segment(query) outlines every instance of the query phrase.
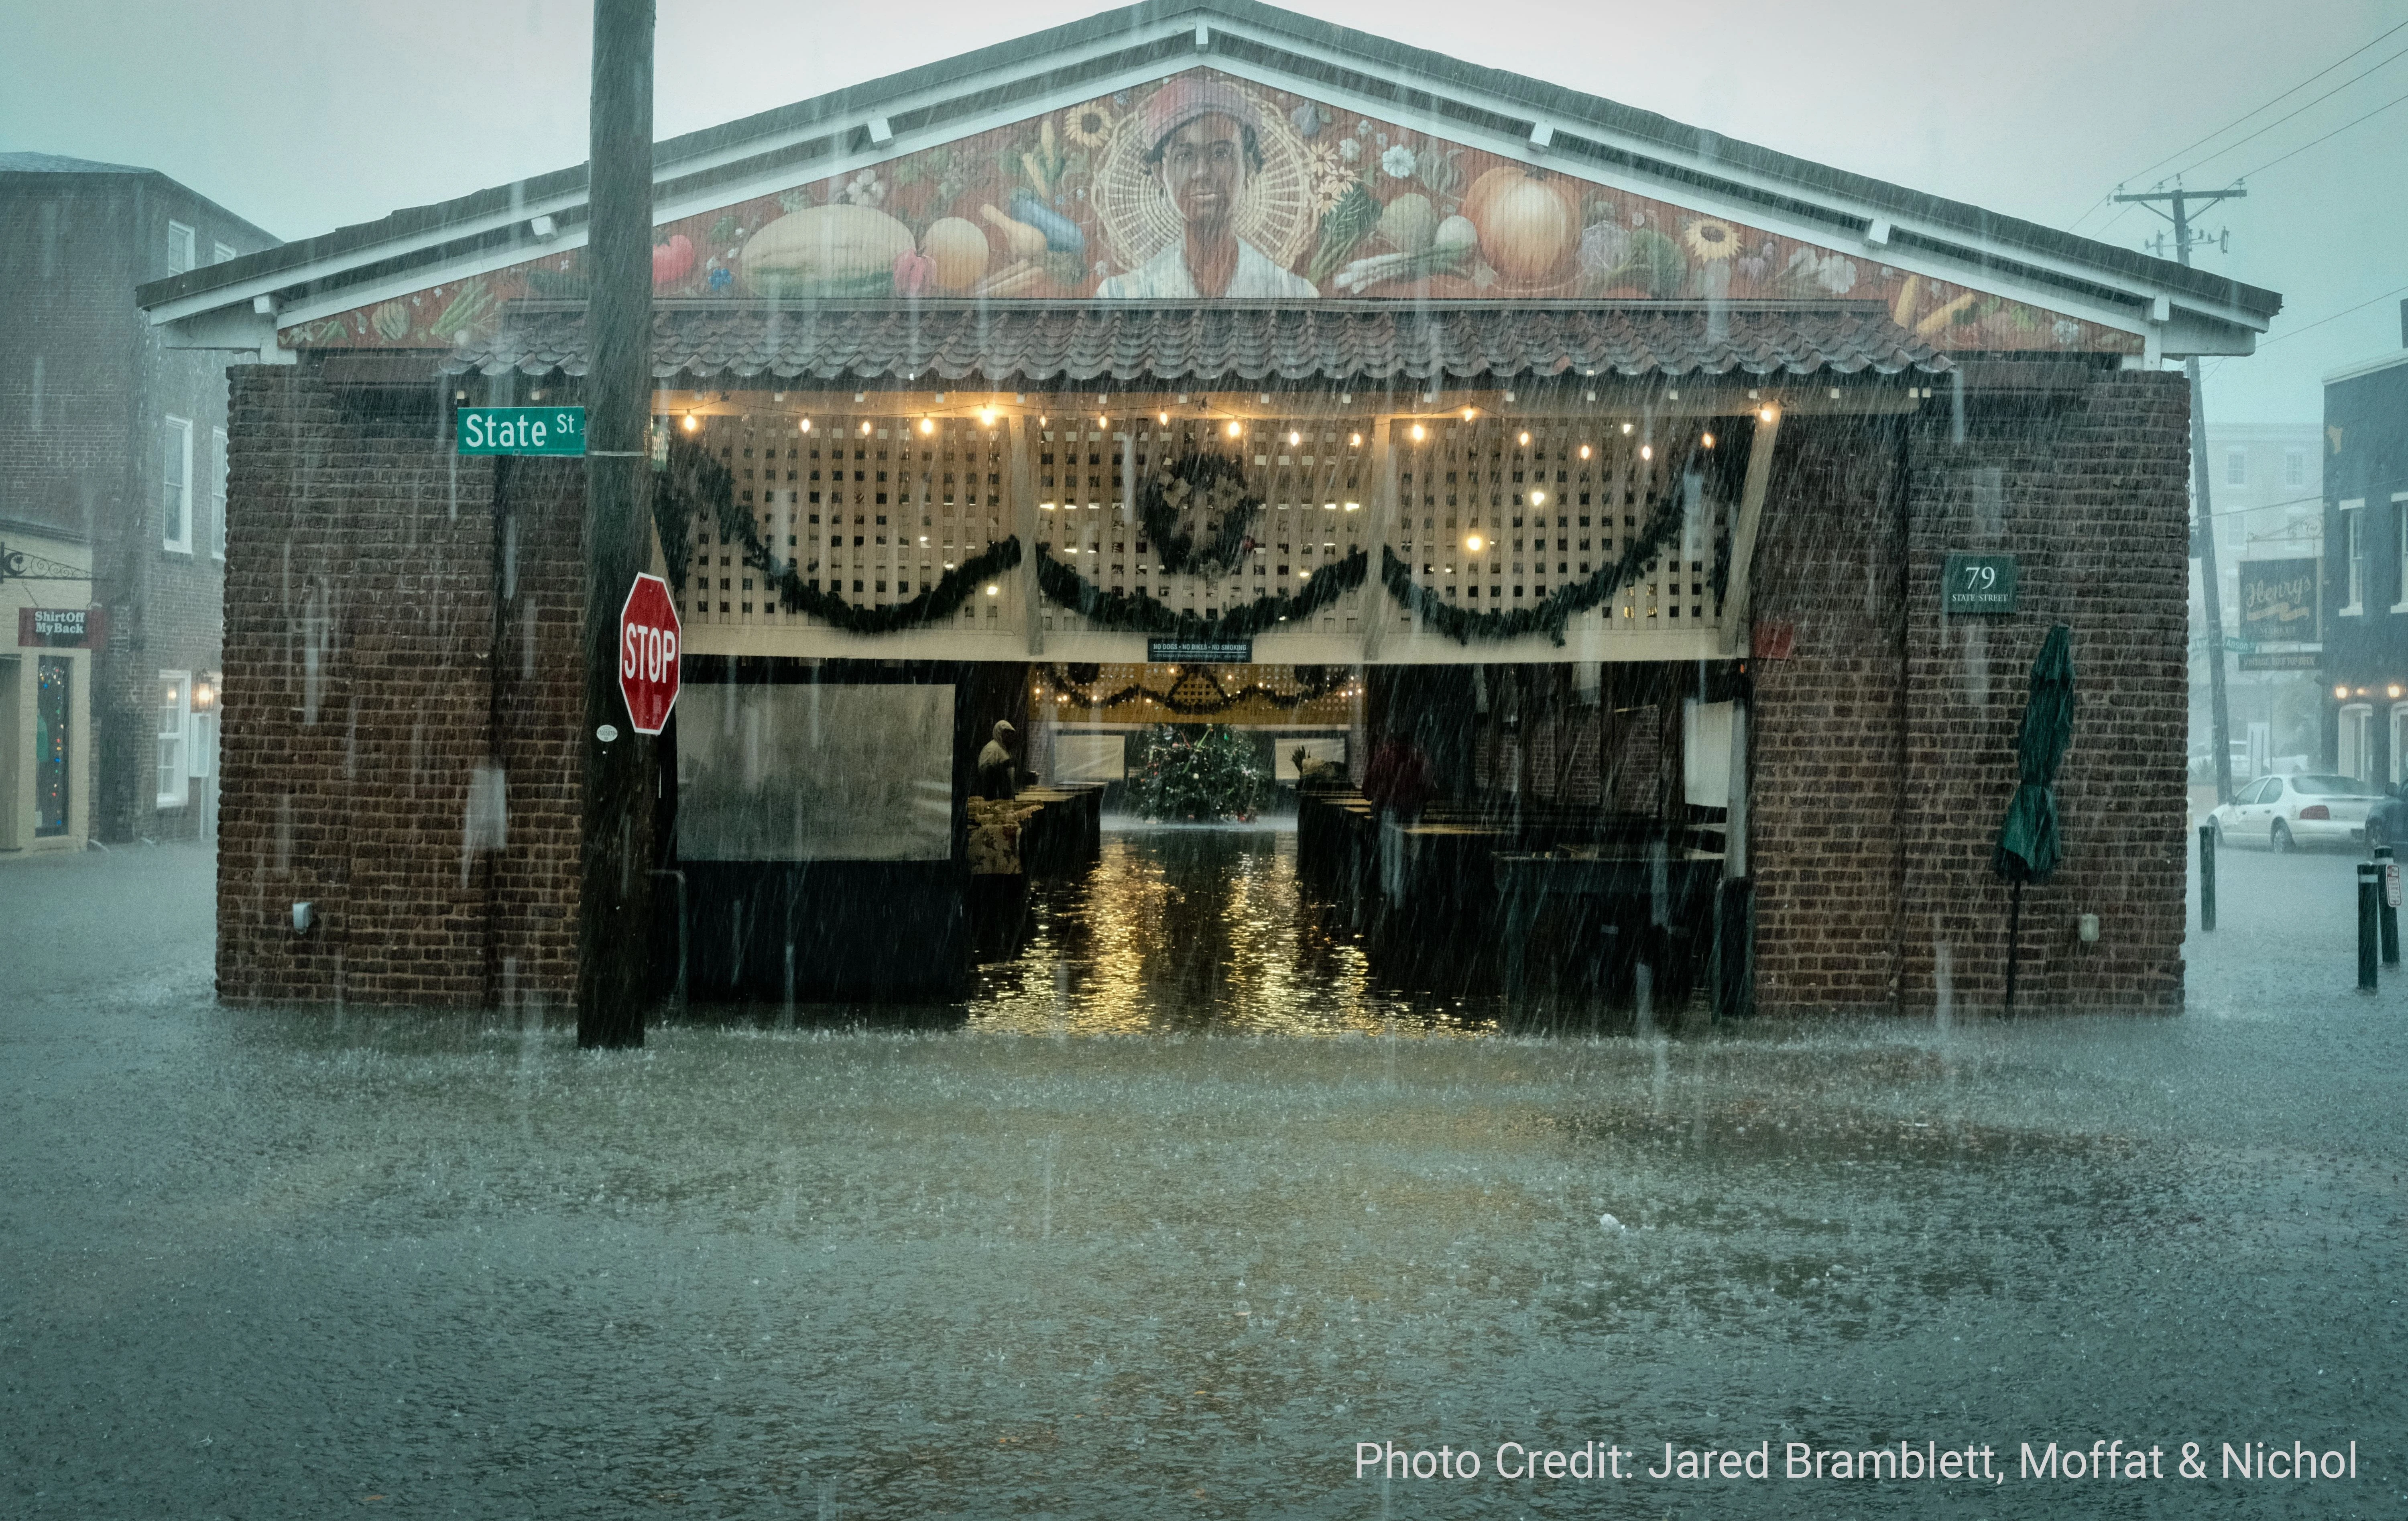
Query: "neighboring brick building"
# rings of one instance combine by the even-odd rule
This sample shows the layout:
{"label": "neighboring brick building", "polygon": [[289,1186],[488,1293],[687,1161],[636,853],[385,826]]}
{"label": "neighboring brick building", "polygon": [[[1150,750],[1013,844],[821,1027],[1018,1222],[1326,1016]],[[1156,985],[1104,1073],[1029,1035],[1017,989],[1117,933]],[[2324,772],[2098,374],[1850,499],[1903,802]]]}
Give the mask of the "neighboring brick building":
{"label": "neighboring brick building", "polygon": [[[2187,410],[2174,356],[2246,351],[2280,303],[2272,293],[1725,140],[1607,103],[1237,0],[1139,7],[1003,46],[657,149],[654,362],[667,447],[655,564],[675,587],[704,735],[664,738],[663,866],[692,889],[691,955],[738,993],[827,985],[849,961],[942,962],[956,942],[903,897],[968,883],[961,841],[922,816],[998,714],[1041,723],[1096,669],[1146,667],[1148,630],[1244,637],[1267,667],[1366,668],[1348,755],[1355,776],[1391,738],[1421,745],[1442,797],[1479,818],[1636,841],[1713,888],[1714,944],[1751,949],[1756,1006],[1786,1012],[1991,1009],[2004,989],[2007,891],[1990,872],[2032,657],[2052,624],[2071,625],[2081,708],[2060,779],[2069,859],[2024,901],[2020,988],[2031,1005],[2171,1010],[2183,996]],[[235,376],[220,991],[245,1001],[361,999],[461,1006],[566,997],[574,984],[580,783],[579,464],[455,456],[458,404],[576,405],[585,366],[580,168],[147,286],[145,306],[183,339],[251,352]],[[2014,556],[2015,604],[1943,616],[1940,580],[1951,555]],[[912,713],[923,751],[952,714],[953,755],[896,752],[823,714]],[[741,795],[792,825],[733,844],[695,822]],[[1236,473],[1180,503],[1162,482],[1198,462]],[[1186,677],[1144,701],[1210,714],[1213,695]],[[1491,879],[1475,854],[1453,901],[1473,908]],[[1212,278],[1183,262],[1219,237],[1230,256]],[[1179,175],[1228,179],[1190,201]]]}
{"label": "neighboring brick building", "polygon": [[136,285],[272,248],[274,237],[157,171],[37,153],[0,153],[0,286],[11,294],[0,311],[0,537],[23,546],[27,533],[79,547],[89,558],[92,583],[41,582],[32,595],[46,606],[99,606],[108,616],[105,644],[75,669],[90,672],[91,795],[73,806],[101,840],[190,838],[207,833],[214,791],[214,694],[220,667],[226,409],[222,353],[179,349],[135,307]]}

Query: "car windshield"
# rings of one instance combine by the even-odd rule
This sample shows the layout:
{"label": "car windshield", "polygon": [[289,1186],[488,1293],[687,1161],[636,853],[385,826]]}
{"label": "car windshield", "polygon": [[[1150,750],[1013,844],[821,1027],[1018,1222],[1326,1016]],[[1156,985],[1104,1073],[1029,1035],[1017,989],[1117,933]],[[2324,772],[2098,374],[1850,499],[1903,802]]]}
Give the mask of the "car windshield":
{"label": "car windshield", "polygon": [[2302,774],[2288,779],[2292,789],[2305,796],[2335,797],[2374,797],[2383,796],[2380,790],[2368,783],[2345,776]]}

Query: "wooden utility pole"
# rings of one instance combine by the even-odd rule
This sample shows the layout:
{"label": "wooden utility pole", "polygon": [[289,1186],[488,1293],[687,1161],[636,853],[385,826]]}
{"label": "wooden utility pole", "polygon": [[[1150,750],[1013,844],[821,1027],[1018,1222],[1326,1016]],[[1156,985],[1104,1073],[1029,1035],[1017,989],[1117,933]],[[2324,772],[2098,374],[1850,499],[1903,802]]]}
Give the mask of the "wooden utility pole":
{"label": "wooden utility pole", "polygon": [[643,1044],[651,936],[652,818],[657,784],[656,739],[635,733],[618,687],[619,616],[638,574],[650,567],[652,540],[647,432],[651,409],[651,275],[654,0],[594,0],[590,124],[588,275],[591,366],[586,380],[588,417],[582,834],[578,1007],[580,1047],[630,1047]]}
{"label": "wooden utility pole", "polygon": [[[2198,551],[2202,580],[2204,614],[2208,625],[2213,760],[2219,805],[2232,800],[2229,724],[2220,580],[2213,524],[2211,491],[2204,426],[2200,366],[2193,354],[2185,360],[2189,394]],[[2190,204],[2246,197],[2246,189],[2238,185],[2216,191],[2189,192],[2178,185],[2170,191],[2115,194],[2114,201],[2143,204],[2172,222],[2174,251],[2181,265],[2190,266],[2194,244],[2210,240],[2204,233],[2194,233],[2190,223]]]}

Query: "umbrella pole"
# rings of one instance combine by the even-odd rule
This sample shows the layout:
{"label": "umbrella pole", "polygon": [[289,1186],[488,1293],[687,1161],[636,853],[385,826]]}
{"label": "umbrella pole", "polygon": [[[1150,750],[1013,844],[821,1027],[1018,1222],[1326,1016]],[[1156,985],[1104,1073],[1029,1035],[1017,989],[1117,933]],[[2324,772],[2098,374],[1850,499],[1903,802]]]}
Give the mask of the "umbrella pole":
{"label": "umbrella pole", "polygon": [[2009,943],[2006,968],[2005,1008],[2006,1016],[2012,1018],[2014,1010],[2019,936],[2020,908],[2023,883],[2019,879],[2012,885]]}

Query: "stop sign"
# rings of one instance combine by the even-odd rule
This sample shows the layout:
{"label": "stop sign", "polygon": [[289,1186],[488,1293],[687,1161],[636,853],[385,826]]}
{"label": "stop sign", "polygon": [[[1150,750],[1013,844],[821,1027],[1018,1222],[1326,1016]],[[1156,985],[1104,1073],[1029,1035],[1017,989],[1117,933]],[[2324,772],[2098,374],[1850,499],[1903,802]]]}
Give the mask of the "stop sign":
{"label": "stop sign", "polygon": [[661,732],[672,710],[680,689],[681,625],[665,580],[645,572],[638,575],[624,602],[619,621],[619,684],[634,731],[653,736]]}

